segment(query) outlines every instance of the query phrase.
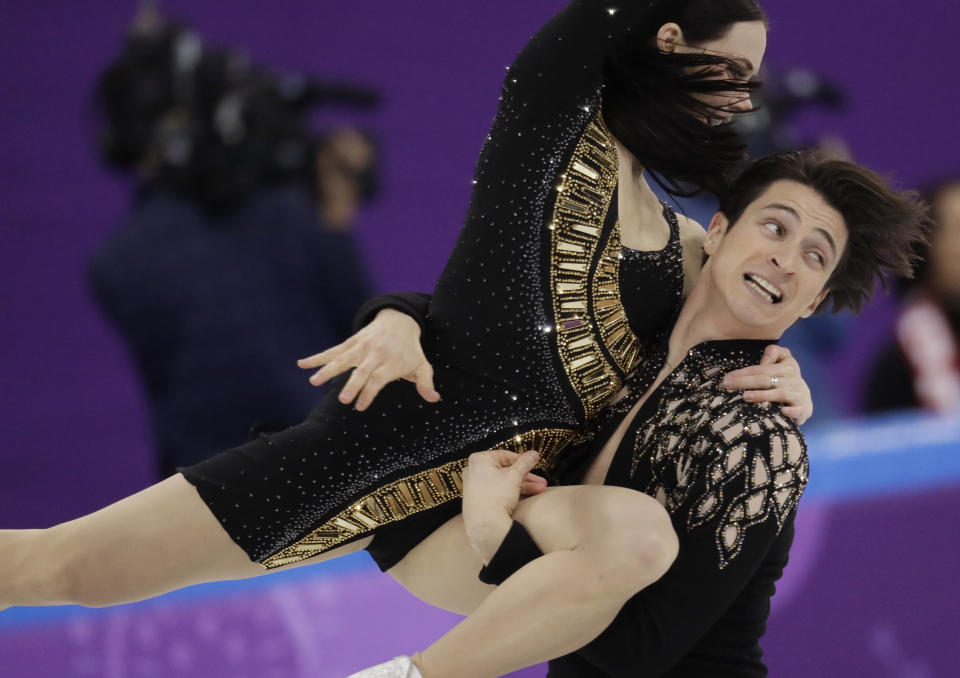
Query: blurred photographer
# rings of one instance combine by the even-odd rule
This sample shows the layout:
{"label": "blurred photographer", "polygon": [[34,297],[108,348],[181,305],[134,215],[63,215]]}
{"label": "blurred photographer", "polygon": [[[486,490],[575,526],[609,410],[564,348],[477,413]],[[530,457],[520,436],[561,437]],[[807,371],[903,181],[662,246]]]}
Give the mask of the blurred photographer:
{"label": "blurred photographer", "polygon": [[915,281],[900,281],[905,292],[896,323],[893,341],[874,366],[864,396],[866,410],[871,412],[917,408],[940,413],[960,413],[960,264],[960,175],[944,178],[926,193],[935,224],[924,259],[915,276]]}
{"label": "blurred photographer", "polygon": [[137,184],[128,215],[91,258],[88,274],[94,295],[131,350],[147,396],[160,477],[243,441],[254,421],[291,422],[302,420],[319,398],[293,361],[319,345],[334,345],[349,334],[354,310],[371,294],[369,281],[351,232],[359,207],[374,194],[375,149],[367,136],[348,128],[318,139],[308,131],[306,119],[311,110],[324,103],[369,107],[378,103],[375,93],[345,85],[322,83],[295,75],[282,76],[252,64],[239,52],[207,48],[192,31],[164,20],[146,4],[134,23],[120,56],[103,71],[94,99],[102,120],[101,155],[108,166],[134,177]]}

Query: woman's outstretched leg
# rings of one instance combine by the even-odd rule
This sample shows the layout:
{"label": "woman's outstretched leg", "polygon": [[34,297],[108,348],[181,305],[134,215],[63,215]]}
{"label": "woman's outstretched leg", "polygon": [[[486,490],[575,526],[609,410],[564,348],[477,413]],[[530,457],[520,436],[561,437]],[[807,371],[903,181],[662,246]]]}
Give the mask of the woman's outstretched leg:
{"label": "woman's outstretched leg", "polygon": [[[232,541],[190,483],[179,474],[86,516],[44,530],[0,530],[0,606],[76,604],[98,607],[140,600],[198,583],[255,577],[268,572]],[[368,539],[354,542],[307,561],[279,569],[285,569],[329,559],[359,550],[367,545]]]}
{"label": "woman's outstretched leg", "polygon": [[527,564],[496,589],[476,580],[481,565],[466,536],[461,515],[451,520],[408,554],[390,573],[412,592],[429,603],[470,616],[415,658],[425,678],[483,678],[497,676],[575,651],[600,634],[630,597],[664,575],[676,555],[677,540],[667,513],[653,498],[626,488],[579,486],[553,489],[520,502],[514,514],[546,554]]}

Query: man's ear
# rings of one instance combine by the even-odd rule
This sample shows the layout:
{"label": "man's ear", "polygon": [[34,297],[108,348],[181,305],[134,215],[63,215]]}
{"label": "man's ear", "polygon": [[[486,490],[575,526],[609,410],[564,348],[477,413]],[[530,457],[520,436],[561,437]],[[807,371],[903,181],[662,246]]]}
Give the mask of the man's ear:
{"label": "man's ear", "polygon": [[709,224],[703,246],[704,252],[708,255],[712,256],[716,251],[726,232],[729,224],[725,215],[721,211],[714,214]]}
{"label": "man's ear", "polygon": [[672,22],[663,25],[658,31],[657,36],[657,46],[660,51],[671,53],[675,52],[678,44],[683,44],[683,34],[682,30],[678,24]]}
{"label": "man's ear", "polygon": [[800,314],[800,318],[807,318],[814,314],[817,309],[831,291],[825,287],[812,303]]}

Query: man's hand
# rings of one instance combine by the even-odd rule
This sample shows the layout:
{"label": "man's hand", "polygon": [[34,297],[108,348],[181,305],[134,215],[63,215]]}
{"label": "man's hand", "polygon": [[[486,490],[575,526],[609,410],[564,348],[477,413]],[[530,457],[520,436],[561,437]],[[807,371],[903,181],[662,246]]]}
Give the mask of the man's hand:
{"label": "man's hand", "polygon": [[539,458],[537,452],[529,451],[521,455],[505,450],[492,450],[471,455],[468,465],[463,474],[463,512],[465,528],[469,541],[486,565],[496,552],[510,528],[512,521],[512,513],[522,495],[538,494],[546,489],[546,480],[530,472]]}
{"label": "man's hand", "polygon": [[776,345],[769,345],[766,349],[759,365],[751,366],[727,373],[722,385],[729,390],[744,390],[743,399],[752,402],[776,402],[782,405],[781,412],[801,425],[813,415],[813,406],[811,393],[800,372],[800,367],[787,348]]}
{"label": "man's hand", "polygon": [[338,396],[341,403],[348,404],[356,400],[356,410],[362,411],[368,408],[382,388],[391,381],[402,378],[414,383],[420,396],[428,402],[438,402],[441,396],[434,388],[432,367],[426,359],[420,344],[420,328],[416,321],[402,312],[392,309],[384,309],[379,312],[374,320],[346,341],[325,351],[297,361],[301,369],[322,368],[309,378],[312,385],[319,386],[336,376],[352,368],[353,372]]}

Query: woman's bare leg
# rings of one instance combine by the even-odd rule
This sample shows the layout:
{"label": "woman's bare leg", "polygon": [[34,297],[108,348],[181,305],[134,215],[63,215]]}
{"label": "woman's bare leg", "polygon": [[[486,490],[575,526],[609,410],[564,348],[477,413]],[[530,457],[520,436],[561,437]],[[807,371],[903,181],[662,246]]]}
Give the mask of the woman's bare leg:
{"label": "woman's bare leg", "polygon": [[668,514],[656,500],[635,491],[612,487],[581,486],[552,489],[520,502],[513,516],[523,524],[546,554],[522,568],[499,587],[485,586],[475,578],[481,566],[466,538],[461,517],[453,519],[416,548],[390,572],[417,596],[432,604],[471,615],[414,659],[426,678],[491,678],[577,650],[602,632],[630,597],[663,575],[676,556],[677,542]]}
{"label": "woman's bare leg", "polygon": [[[43,530],[0,530],[0,606],[75,604],[97,607],[141,600],[197,583],[254,577],[268,572],[260,564],[251,561],[244,551],[231,540],[194,488],[180,473],[155,485],[89,515]],[[370,539],[352,543],[285,569],[326,560],[365,548]]]}
{"label": "woman's bare leg", "polygon": [[[455,518],[417,548],[390,573],[429,602],[472,615],[417,657],[427,678],[450,676],[494,676],[573,651],[600,633],[632,594],[660,577],[675,555],[676,544],[664,510],[649,497],[623,488],[580,487],[554,489],[520,503],[515,513],[547,554],[528,565],[495,590],[475,579],[480,567],[463,533],[462,520]],[[178,475],[92,514],[45,530],[0,531],[0,605],[44,605],[66,603],[101,606],[138,600],[197,583],[257,576],[266,572],[231,541],[193,488],[183,477]],[[447,555],[463,574],[458,585],[438,571]],[[366,539],[332,551],[308,562],[328,559],[364,548]]]}

